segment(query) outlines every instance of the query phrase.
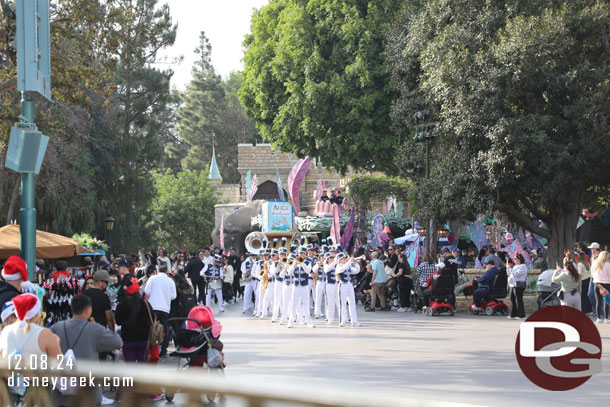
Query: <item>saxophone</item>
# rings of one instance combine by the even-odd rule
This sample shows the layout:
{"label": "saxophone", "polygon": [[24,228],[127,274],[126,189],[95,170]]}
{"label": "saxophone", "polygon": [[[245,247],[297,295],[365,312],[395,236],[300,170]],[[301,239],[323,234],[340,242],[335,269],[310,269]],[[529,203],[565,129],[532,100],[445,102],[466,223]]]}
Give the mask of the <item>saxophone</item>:
{"label": "saxophone", "polygon": [[261,273],[263,289],[266,290],[267,290],[269,283],[268,272],[269,274],[269,265],[268,261],[264,261],[263,270]]}

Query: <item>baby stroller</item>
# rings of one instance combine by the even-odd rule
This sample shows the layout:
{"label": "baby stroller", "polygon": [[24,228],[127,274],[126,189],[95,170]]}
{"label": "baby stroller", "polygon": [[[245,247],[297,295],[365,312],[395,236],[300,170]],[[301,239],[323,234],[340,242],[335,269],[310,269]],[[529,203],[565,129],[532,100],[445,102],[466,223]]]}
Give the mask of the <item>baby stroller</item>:
{"label": "baby stroller", "polygon": [[562,305],[559,299],[556,294],[561,290],[561,285],[556,283],[552,283],[552,277],[554,273],[554,270],[546,270],[540,274],[537,283],[537,290],[539,294],[537,299],[538,309],[541,309],[545,307],[557,305]]}
{"label": "baby stroller", "polygon": [[[211,308],[207,306],[196,306],[189,312],[188,317],[172,318],[168,320],[174,336],[177,349],[168,356],[178,358],[178,370],[201,367],[212,373],[216,372],[224,375],[223,369],[225,368],[222,342],[218,339],[222,330],[222,326],[214,317]],[[175,392],[166,391],[165,398],[170,403],[174,398]],[[219,394],[206,394],[208,401],[213,402]]]}

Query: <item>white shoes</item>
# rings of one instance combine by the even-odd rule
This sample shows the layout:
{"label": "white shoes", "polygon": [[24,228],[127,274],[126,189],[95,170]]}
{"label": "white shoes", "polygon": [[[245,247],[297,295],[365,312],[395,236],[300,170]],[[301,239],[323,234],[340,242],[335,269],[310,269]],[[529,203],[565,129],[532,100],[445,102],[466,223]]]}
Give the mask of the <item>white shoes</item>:
{"label": "white shoes", "polygon": [[293,328],[294,326],[292,322],[289,322],[288,324],[288,328]]}
{"label": "white shoes", "polygon": [[308,327],[311,328],[316,328],[316,325],[314,324],[308,324]]}
{"label": "white shoes", "polygon": [[597,318],[596,323],[602,323],[605,321],[601,319],[602,318]]}
{"label": "white shoes", "polygon": [[395,311],[400,312],[406,312],[406,309],[402,307],[399,308]]}
{"label": "white shoes", "polygon": [[610,324],[610,319],[606,318],[608,319],[605,319],[605,323],[608,324]]}
{"label": "white shoes", "polygon": [[512,318],[513,320],[513,317],[509,315],[508,317],[507,315],[507,319],[511,320]]}
{"label": "white shoes", "polygon": [[404,310],[407,312],[412,312],[412,308],[410,307],[408,307]]}
{"label": "white shoes", "polygon": [[361,327],[361,324],[359,323],[352,323],[351,326],[354,327]]}
{"label": "white shoes", "polygon": [[101,405],[113,405],[115,400],[107,398],[102,395],[102,400]]}

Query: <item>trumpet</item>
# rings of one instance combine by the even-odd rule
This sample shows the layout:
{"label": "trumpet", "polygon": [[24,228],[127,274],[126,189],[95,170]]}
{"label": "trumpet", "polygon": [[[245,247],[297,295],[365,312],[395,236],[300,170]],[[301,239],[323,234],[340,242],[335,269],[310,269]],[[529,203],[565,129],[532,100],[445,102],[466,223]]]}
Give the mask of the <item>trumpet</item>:
{"label": "trumpet", "polygon": [[364,260],[366,259],[366,255],[361,255],[363,256],[355,257],[356,258],[353,257],[349,259],[352,263],[353,262]]}
{"label": "trumpet", "polygon": [[280,261],[282,264],[286,264],[288,263],[288,259],[287,257],[283,257]]}
{"label": "trumpet", "polygon": [[304,260],[303,258],[299,256],[296,260],[297,264],[301,264],[305,261]]}

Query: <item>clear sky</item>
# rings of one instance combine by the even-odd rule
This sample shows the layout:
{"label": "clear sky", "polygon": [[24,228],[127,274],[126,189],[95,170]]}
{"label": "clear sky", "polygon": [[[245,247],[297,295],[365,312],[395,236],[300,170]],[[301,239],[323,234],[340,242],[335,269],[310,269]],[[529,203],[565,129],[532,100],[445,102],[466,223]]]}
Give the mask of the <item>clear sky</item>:
{"label": "clear sky", "polygon": [[175,73],[171,84],[179,89],[184,89],[191,78],[191,70],[195,58],[193,50],[197,47],[200,30],[205,32],[210,41],[212,46],[212,62],[217,72],[225,78],[231,71],[243,69],[242,59],[243,55],[242,43],[245,35],[250,32],[250,21],[253,9],[257,9],[268,3],[268,0],[160,0],[159,4],[168,3],[173,21],[178,23],[178,29],[176,41],[172,48],[163,52],[162,56],[170,58],[182,55],[184,58],[181,64],[171,66]]}

